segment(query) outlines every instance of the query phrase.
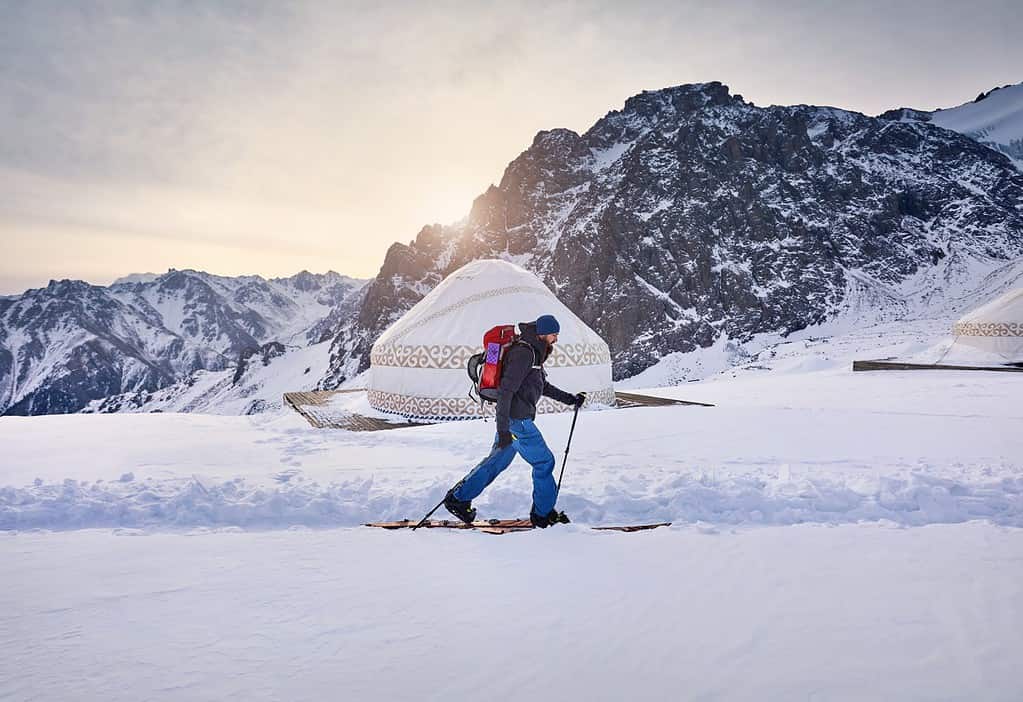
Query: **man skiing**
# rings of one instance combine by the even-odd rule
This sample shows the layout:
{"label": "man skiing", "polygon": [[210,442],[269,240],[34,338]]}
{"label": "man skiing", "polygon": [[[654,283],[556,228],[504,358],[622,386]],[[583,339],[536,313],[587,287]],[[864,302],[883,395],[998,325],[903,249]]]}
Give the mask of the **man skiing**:
{"label": "man skiing", "polygon": [[565,514],[554,509],[557,496],[553,474],[555,459],[534,422],[537,403],[541,396],[546,396],[568,405],[579,407],[585,400],[585,393],[570,394],[548,383],[543,365],[557,340],[560,326],[554,315],[542,315],[533,322],[519,324],[520,338],[507,350],[503,361],[496,412],[496,437],[490,453],[446,494],[443,504],[449,512],[467,524],[475,520],[476,510],[470,504],[512,461],[517,453],[532,466],[533,490],[533,503],[529,520],[536,527],[545,528],[552,524],[569,522]]}

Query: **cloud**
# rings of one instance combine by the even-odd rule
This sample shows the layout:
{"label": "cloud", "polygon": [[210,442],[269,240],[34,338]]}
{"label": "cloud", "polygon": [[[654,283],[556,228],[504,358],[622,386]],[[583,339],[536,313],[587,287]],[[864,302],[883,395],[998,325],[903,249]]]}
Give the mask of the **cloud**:
{"label": "cloud", "polygon": [[[1011,2],[952,3],[680,2],[371,3],[367,2],[64,2],[34,0],[5,4],[0,46],[0,245],[31,231],[34,236],[81,242],[81,251],[119,243],[103,260],[111,279],[130,269],[232,265],[292,265],[302,253],[342,272],[372,276],[391,241],[409,241],[423,224],[457,219],[542,128],[566,127],[580,131],[639,91],[692,81],[721,80],[757,103],[817,102],[873,112],[899,105],[932,106],[956,104],[993,85],[1019,81],[1021,17]],[[72,277],[81,258],[60,262]],[[185,250],[198,260],[181,263],[175,256]]]}

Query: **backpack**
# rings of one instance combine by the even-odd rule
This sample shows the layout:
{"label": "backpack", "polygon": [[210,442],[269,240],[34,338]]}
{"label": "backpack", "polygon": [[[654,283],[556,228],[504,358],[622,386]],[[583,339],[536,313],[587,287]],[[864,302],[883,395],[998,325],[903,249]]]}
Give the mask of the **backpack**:
{"label": "backpack", "polygon": [[484,402],[496,403],[498,399],[498,389],[500,384],[503,361],[508,350],[516,343],[524,343],[516,333],[514,325],[498,325],[487,331],[483,337],[484,351],[471,355],[467,363],[467,372],[472,383],[469,395],[471,399],[479,401],[481,408]]}

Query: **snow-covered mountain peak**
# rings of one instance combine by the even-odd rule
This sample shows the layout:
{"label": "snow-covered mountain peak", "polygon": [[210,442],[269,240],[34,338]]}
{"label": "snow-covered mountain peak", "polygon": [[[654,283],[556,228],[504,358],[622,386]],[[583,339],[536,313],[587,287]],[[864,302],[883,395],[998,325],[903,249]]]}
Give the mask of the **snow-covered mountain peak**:
{"label": "snow-covered mountain peak", "polygon": [[39,292],[44,292],[48,296],[56,296],[87,293],[100,289],[99,286],[95,286],[85,281],[74,279],[63,279],[57,280],[51,279],[45,288],[30,290],[26,293]]}
{"label": "snow-covered mountain peak", "polygon": [[996,120],[1010,116],[1019,115],[1021,109],[1020,104],[1023,100],[1023,82],[996,87],[986,92],[982,92],[973,100],[951,108],[940,108],[930,114],[935,115],[955,112],[957,117],[962,118],[967,115],[979,117],[983,115],[985,119]]}
{"label": "snow-covered mountain peak", "polygon": [[287,283],[299,290],[308,291],[319,289],[323,284],[323,276],[318,276],[311,273],[306,269],[290,277],[276,280]]}
{"label": "snow-covered mountain peak", "polygon": [[1023,165],[1023,83],[998,88],[981,95],[974,101],[954,108],[939,110],[932,113],[932,122],[938,126],[960,132],[982,143],[988,144],[1008,155],[1019,164]]}
{"label": "snow-covered mountain peak", "polygon": [[135,273],[120,277],[115,280],[112,285],[130,284],[139,283],[146,283],[151,282],[161,275],[159,274],[147,272],[145,273]]}
{"label": "snow-covered mountain peak", "polygon": [[319,341],[338,327],[365,283],[333,272],[321,275],[304,272],[288,278],[269,280],[257,275],[226,277],[192,269],[171,269],[163,274],[132,274],[104,287],[76,280],[53,280],[46,286],[0,300],[0,413],[33,414],[77,411],[91,401],[122,393],[147,393],[189,378],[198,370],[215,372],[230,369],[253,350],[272,344],[297,348]]}
{"label": "snow-covered mountain peak", "polygon": [[663,126],[674,128],[683,115],[714,107],[747,105],[741,95],[731,95],[728,86],[715,82],[679,85],[657,90],[644,91],[627,99],[622,109],[609,112],[581,136],[571,129],[557,128],[538,132],[526,153],[538,158],[565,159],[582,154],[586,148],[600,149],[616,144],[627,143],[656,127]]}
{"label": "snow-covered mountain peak", "polygon": [[[642,92],[627,99],[622,113],[632,113],[645,117],[655,119],[673,118],[679,113],[690,112],[706,107],[735,104],[745,104],[741,95],[731,95],[728,86],[716,81],[706,83],[678,85],[662,89]],[[608,116],[617,114],[613,112]]]}
{"label": "snow-covered mountain peak", "polygon": [[930,112],[908,108],[900,108],[886,112],[880,116],[887,119],[911,122],[928,122],[940,127],[961,133],[987,146],[1007,155],[1023,171],[1023,82],[996,88],[980,94],[976,99],[954,107],[935,110]]}

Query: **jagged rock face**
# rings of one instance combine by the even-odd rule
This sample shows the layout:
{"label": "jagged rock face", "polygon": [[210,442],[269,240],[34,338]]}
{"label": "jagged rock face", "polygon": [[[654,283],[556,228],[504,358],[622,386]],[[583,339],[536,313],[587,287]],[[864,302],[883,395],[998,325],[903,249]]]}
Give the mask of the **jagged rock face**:
{"label": "jagged rock face", "polygon": [[305,346],[314,328],[321,337],[333,314],[359,292],[363,283],[331,272],[321,276],[303,272],[290,278],[268,280],[255,276],[227,278],[196,271],[172,271],[154,278],[130,279],[104,288],[79,281],[52,281],[48,287],[0,300],[0,414],[41,414],[75,412],[97,399],[125,393],[144,394],[173,384],[200,370],[219,371],[239,364],[246,350],[259,349],[264,361],[283,352],[285,343]]}
{"label": "jagged rock face", "polygon": [[283,356],[286,352],[285,346],[279,342],[271,342],[259,347],[247,349],[241,353],[232,378],[232,383],[237,384],[245,374],[249,364],[255,362],[254,356],[260,358],[262,365],[266,366],[270,363],[271,359]]}
{"label": "jagged rock face", "polygon": [[268,333],[268,325],[252,304],[280,305],[293,303],[279,295],[274,300],[272,293],[263,295],[246,281],[230,296],[223,294],[212,286],[210,281],[186,271],[172,271],[150,283],[142,283],[114,288],[113,294],[131,307],[156,318],[168,329],[182,338],[204,347],[212,348],[228,360],[245,349],[259,344],[257,339],[265,338]]}
{"label": "jagged rock face", "polygon": [[[453,226],[425,227],[410,245],[393,244],[377,277],[366,287],[358,314],[342,327],[332,347],[331,367],[322,385],[330,387],[368,367],[369,348],[380,333],[454,269],[478,258],[507,258],[537,273],[568,306],[605,338],[611,347],[616,379],[636,374],[669,352],[711,345],[722,333],[740,341],[760,332],[791,332],[823,321],[841,310],[851,286],[868,281],[894,290],[915,280],[928,285],[928,271],[971,256],[1002,260],[1023,254],[1023,177],[1004,156],[962,135],[921,122],[898,122],[835,109],[806,106],[756,108],[717,82],[642,93],[628,100],[622,111],[609,113],[582,136],[563,129],[538,133],[531,147],[508,166],[500,184],[477,198],[467,219]],[[495,323],[517,320],[513,310],[495,310]]]}

